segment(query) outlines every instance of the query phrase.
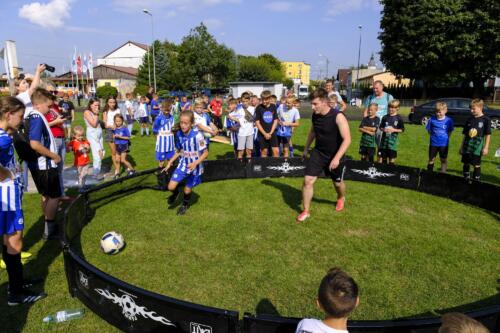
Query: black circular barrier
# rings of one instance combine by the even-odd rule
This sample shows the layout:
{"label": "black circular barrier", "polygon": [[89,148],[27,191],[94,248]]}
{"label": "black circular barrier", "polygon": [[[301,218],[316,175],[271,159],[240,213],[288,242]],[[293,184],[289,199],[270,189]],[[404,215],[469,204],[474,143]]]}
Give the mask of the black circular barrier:
{"label": "black circular barrier", "polygon": [[[157,173],[155,168],[97,186],[79,195],[65,211],[61,238],[65,269],[70,294],[112,325],[126,332],[184,332],[189,333],[240,332],[249,333],[294,332],[300,318],[279,317],[268,315],[256,315],[245,313],[240,325],[239,312],[215,308],[183,301],[148,291],[120,280],[100,270],[85,260],[79,248],[79,237],[83,228],[91,219],[95,209],[119,197],[144,189],[164,190],[167,179]],[[498,202],[500,195],[500,187],[492,184],[477,182],[467,183],[461,177],[430,172],[421,169],[398,166],[390,166],[350,160],[345,162],[344,179],[362,181],[405,188],[440,196],[486,209],[496,213],[500,213]],[[245,163],[235,160],[215,160],[205,162],[204,182],[233,179],[276,177],[302,177],[305,168],[302,159],[267,158]],[[348,326],[350,332],[366,332],[370,331],[389,332],[432,332],[441,324],[440,317],[413,319],[349,321]],[[469,316],[481,321],[493,332],[500,330],[500,307],[498,294],[492,297],[496,305],[467,312]],[[468,308],[477,308],[476,303],[462,305]]]}

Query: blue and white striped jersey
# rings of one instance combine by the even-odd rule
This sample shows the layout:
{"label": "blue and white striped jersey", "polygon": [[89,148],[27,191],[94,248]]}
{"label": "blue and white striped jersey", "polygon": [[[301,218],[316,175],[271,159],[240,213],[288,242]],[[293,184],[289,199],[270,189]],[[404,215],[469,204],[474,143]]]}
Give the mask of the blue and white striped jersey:
{"label": "blue and white striped jersey", "polygon": [[[239,123],[236,121],[231,120],[229,117],[226,117],[225,122],[226,128],[229,130],[234,127],[239,127]],[[231,143],[233,146],[237,146],[238,138],[238,131],[229,131]],[[229,114],[229,115],[233,116],[236,112],[237,111],[234,111]]]}
{"label": "blue and white striped jersey", "polygon": [[17,212],[21,211],[22,191],[22,187],[17,179],[13,180],[8,178],[0,182],[0,201],[1,207],[0,212],[8,212],[10,211]]}
{"label": "blue and white striped jersey", "polygon": [[155,120],[153,127],[153,133],[158,134],[156,142],[156,146],[155,151],[159,153],[163,153],[168,152],[175,151],[175,142],[174,135],[172,131],[172,127],[174,126],[174,118],[172,115],[168,115],[160,114]]}
{"label": "blue and white striped jersey", "polygon": [[0,165],[10,170],[16,178],[19,178],[21,172],[16,161],[13,142],[11,136],[2,129],[0,129]]}
{"label": "blue and white striped jersey", "polygon": [[202,154],[207,148],[206,142],[204,137],[202,133],[193,129],[188,133],[184,134],[181,130],[177,132],[175,136],[176,140],[176,148],[180,151],[181,157],[177,168],[186,173],[191,174],[198,176],[203,173],[203,166],[201,162],[192,172],[189,171],[187,165],[199,159]]}
{"label": "blue and white striped jersey", "polygon": [[[42,145],[56,155],[58,152],[56,143],[46,119],[41,113],[34,109],[28,116],[30,120],[29,127],[29,140],[39,141]],[[29,168],[40,170],[47,170],[51,168],[57,168],[57,164],[51,159],[45,156],[40,156],[37,161],[29,162],[28,163]]]}

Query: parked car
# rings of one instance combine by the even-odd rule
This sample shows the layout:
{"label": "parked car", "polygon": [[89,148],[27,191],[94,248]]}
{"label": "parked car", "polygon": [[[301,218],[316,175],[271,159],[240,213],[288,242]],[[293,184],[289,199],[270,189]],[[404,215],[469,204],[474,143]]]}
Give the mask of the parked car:
{"label": "parked car", "polygon": [[[426,125],[431,116],[435,114],[435,108],[436,102],[441,101],[446,103],[448,111],[447,116],[451,118],[456,126],[464,126],[467,119],[471,116],[470,107],[471,99],[463,98],[443,98],[428,102],[412,108],[409,115],[409,121],[412,123]],[[484,114],[491,119],[491,125],[492,129],[500,129],[500,110],[491,108],[485,105],[483,110]]]}

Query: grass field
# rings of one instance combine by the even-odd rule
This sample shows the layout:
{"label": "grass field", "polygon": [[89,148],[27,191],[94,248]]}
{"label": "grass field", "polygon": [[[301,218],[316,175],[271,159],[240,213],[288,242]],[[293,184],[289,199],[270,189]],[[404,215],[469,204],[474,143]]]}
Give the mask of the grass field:
{"label": "grass field", "polygon": [[[444,199],[406,190],[348,181],[348,202],[345,212],[333,215],[332,205],[335,199],[330,185],[325,179],[318,183],[313,204],[314,215],[310,222],[302,225],[291,225],[300,204],[300,179],[265,179],[208,183],[196,188],[195,204],[182,219],[175,217],[175,211],[164,208],[165,194],[151,191],[139,192],[97,210],[95,219],[82,233],[82,246],[87,258],[98,267],[125,280],[167,295],[204,304],[245,311],[295,316],[319,316],[313,305],[317,286],[324,272],[331,266],[339,265],[353,275],[361,286],[361,306],[353,316],[359,319],[379,319],[418,315],[455,307],[466,303],[487,299],[482,305],[500,302],[497,295],[498,261],[500,248],[498,215]],[[25,265],[27,275],[46,276],[44,288],[50,297],[31,306],[10,308],[5,306],[7,276],[5,270],[0,271],[0,332],[115,332],[113,328],[92,313],[86,313],[85,319],[49,327],[41,323],[43,316],[65,308],[82,307],[78,301],[69,297],[64,273],[63,262],[58,243],[41,241],[43,222],[40,216],[38,195],[30,194],[24,198],[26,225],[24,250],[34,253],[34,258]],[[419,167],[426,166],[428,137],[421,126],[409,125],[401,137],[398,164]],[[154,138],[135,137],[133,141],[131,157],[138,170],[154,167]],[[98,239],[104,232],[113,229],[123,233],[127,242],[127,249],[118,256],[108,257],[99,252]],[[499,134],[495,132],[492,138],[490,154],[483,159],[483,180],[500,185],[500,171],[495,170],[499,160],[493,157],[494,151],[500,144]],[[461,166],[458,151],[460,137],[458,129],[451,141],[449,163],[450,173],[461,174]],[[296,150],[301,152],[310,123],[304,119],[294,138]],[[211,144],[210,159],[232,156],[230,145]],[[351,123],[353,142],[348,154],[356,158],[359,136],[356,121]],[[148,216],[131,222],[129,217],[132,211],[135,216]],[[104,163],[111,164],[108,156]]]}

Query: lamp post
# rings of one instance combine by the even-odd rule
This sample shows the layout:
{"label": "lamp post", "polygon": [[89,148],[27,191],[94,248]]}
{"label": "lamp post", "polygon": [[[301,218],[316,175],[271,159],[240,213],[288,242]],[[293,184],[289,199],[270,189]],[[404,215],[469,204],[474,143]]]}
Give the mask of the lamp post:
{"label": "lamp post", "polygon": [[320,53],[319,56],[320,57],[324,57],[326,60],[326,79],[328,79],[328,75],[329,63],[330,62],[328,58],[328,57],[325,56]]}
{"label": "lamp post", "polygon": [[[143,9],[143,12],[151,17],[151,25],[152,37],[153,57],[153,75],[154,85],[154,89],[155,93],[157,90],[156,79],[156,75],[155,56],[154,29],[154,22],[152,13],[147,9]],[[149,59],[148,61],[148,67],[149,65]],[[149,51],[148,53],[148,58],[149,56]],[[151,87],[151,82],[150,85]]]}
{"label": "lamp post", "polygon": [[[358,83],[359,78],[360,62],[360,56],[362,32],[362,25],[358,25],[359,33],[360,31],[359,39],[358,56],[357,72],[356,79],[356,88],[360,87],[359,86],[359,81]],[[356,94],[358,94],[358,89],[356,89]]]}

